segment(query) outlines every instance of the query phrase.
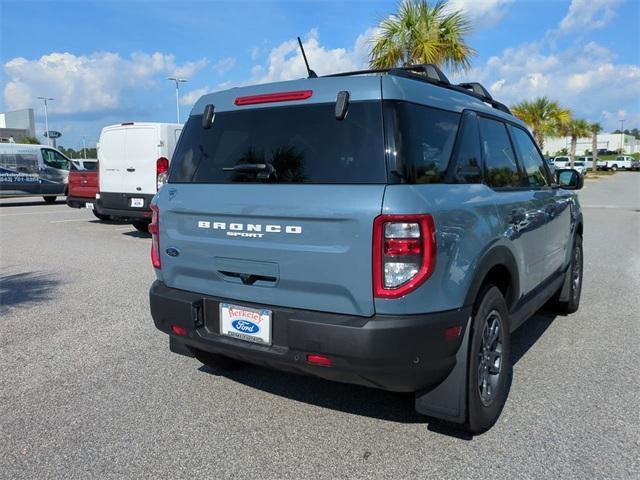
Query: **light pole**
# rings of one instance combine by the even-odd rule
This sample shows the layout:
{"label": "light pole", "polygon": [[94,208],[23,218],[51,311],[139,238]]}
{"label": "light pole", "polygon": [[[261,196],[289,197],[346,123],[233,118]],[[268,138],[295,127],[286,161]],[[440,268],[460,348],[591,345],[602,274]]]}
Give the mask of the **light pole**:
{"label": "light pole", "polygon": [[179,84],[182,83],[186,83],[187,81],[188,80],[182,78],[176,77],[168,77],[167,80],[173,81],[175,82],[176,94],[176,107],[177,119],[177,123],[180,123],[180,118],[179,97]]}
{"label": "light pole", "polygon": [[49,131],[48,121],[48,117],[47,102],[52,100],[53,102],[54,98],[44,96],[40,96],[36,98],[43,100],[44,104],[45,120],[46,133],[47,141],[47,145],[50,146]]}
{"label": "light pole", "polygon": [[83,149],[83,157],[86,161],[86,142],[85,144],[86,135],[82,135]]}
{"label": "light pole", "polygon": [[624,123],[624,119],[621,119],[620,122],[621,122],[620,135],[620,154],[624,153],[623,152],[623,147],[624,141],[623,143],[624,133],[624,128],[623,130]]}

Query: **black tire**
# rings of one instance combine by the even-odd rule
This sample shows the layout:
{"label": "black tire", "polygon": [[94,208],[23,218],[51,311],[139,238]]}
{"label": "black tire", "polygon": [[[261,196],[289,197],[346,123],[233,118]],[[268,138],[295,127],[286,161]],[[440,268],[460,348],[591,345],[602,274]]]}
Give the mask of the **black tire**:
{"label": "black tire", "polygon": [[44,201],[47,203],[51,204],[55,203],[57,197],[55,196],[43,196]]}
{"label": "black tire", "polygon": [[559,301],[560,291],[557,295],[554,304],[554,308],[558,313],[567,314],[575,313],[579,308],[583,277],[583,245],[582,236],[577,233],[573,248],[571,264],[569,268],[571,280],[568,295],[568,300],[564,301]]}
{"label": "black tire", "polygon": [[468,379],[468,417],[466,428],[469,432],[476,434],[484,432],[496,423],[505,404],[511,384],[512,367],[508,309],[504,298],[500,290],[492,285],[488,285],[481,293],[476,301],[472,326],[470,343]]}
{"label": "black tire", "polygon": [[208,367],[212,370],[217,371],[219,370],[234,371],[238,370],[247,365],[244,362],[227,357],[217,354],[196,349],[191,349],[196,359]]}
{"label": "black tire", "polygon": [[99,213],[94,209],[92,211],[95,217],[102,221],[110,221],[111,219],[112,218],[108,215],[101,214]]}
{"label": "black tire", "polygon": [[611,168],[612,171],[615,172],[617,171],[618,167],[617,165],[613,165]]}
{"label": "black tire", "polygon": [[146,221],[136,221],[132,222],[132,224],[136,229],[137,230],[144,233],[148,233],[148,229],[150,222]]}

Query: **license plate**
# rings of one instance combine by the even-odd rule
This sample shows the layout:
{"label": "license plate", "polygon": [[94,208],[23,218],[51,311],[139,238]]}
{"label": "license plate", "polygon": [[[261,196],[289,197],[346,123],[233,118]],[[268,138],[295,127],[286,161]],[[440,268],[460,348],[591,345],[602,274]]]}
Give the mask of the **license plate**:
{"label": "license plate", "polygon": [[132,207],[143,207],[144,205],[144,199],[140,198],[131,198],[130,201],[131,202],[130,205]]}
{"label": "license plate", "polygon": [[223,303],[220,303],[220,325],[222,334],[246,341],[256,343],[267,345],[271,345],[271,320],[272,314],[271,310],[263,309],[256,309]]}
{"label": "license plate", "polygon": [[89,209],[93,209],[94,208],[94,204],[90,202],[86,202],[85,204],[85,208]]}

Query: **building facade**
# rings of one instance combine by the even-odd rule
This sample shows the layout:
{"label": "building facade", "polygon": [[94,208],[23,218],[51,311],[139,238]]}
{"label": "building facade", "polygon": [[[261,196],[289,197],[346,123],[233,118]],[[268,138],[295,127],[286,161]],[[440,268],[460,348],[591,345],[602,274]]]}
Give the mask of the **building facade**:
{"label": "building facade", "polygon": [[[640,152],[640,141],[631,135],[615,133],[605,133],[597,135],[597,146],[598,150],[603,149],[610,151],[618,151],[621,149],[624,154],[631,154]],[[571,137],[546,137],[542,151],[545,155],[554,156],[564,149],[570,152],[571,144]],[[591,152],[592,144],[592,140],[590,136],[589,138],[579,138],[577,141],[576,152],[576,156],[584,156],[587,151]]]}
{"label": "building facade", "polygon": [[0,113],[0,142],[8,142],[12,139],[16,142],[20,141],[25,137],[36,137],[34,114],[34,110],[30,108],[7,112]]}

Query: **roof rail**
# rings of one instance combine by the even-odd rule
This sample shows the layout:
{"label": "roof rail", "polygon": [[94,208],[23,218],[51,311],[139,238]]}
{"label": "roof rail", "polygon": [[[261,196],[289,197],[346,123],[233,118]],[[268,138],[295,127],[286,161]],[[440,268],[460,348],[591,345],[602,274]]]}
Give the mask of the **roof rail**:
{"label": "roof rail", "polygon": [[471,96],[507,114],[511,114],[510,109],[505,105],[493,99],[488,90],[478,82],[469,82],[458,84],[452,84],[443,72],[436,65],[430,64],[420,64],[408,66],[385,69],[376,69],[353,71],[327,75],[325,77],[334,77],[383,73],[408,78],[433,84]]}

